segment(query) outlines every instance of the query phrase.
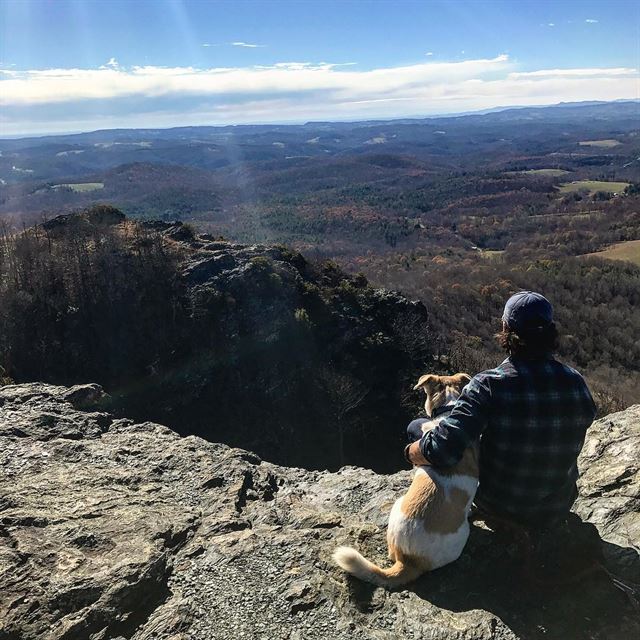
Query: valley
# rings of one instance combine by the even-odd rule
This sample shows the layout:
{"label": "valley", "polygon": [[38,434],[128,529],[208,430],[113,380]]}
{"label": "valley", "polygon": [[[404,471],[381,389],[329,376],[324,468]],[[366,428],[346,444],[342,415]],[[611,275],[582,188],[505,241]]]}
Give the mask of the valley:
{"label": "valley", "polygon": [[611,102],[514,109],[456,117],[357,122],[314,122],[301,125],[269,125],[97,131],[83,134],[0,140],[0,216],[7,233],[53,217],[99,204],[115,206],[133,220],[181,221],[201,233],[241,243],[291,246],[313,261],[332,260],[352,274],[362,273],[374,286],[397,289],[425,303],[436,338],[433,351],[453,368],[474,371],[493,365],[502,357],[491,337],[498,330],[501,306],[510,293],[521,288],[538,288],[554,301],[564,340],[559,354],[585,373],[599,398],[603,413],[623,408],[640,398],[640,274],[635,243],[640,240],[640,110],[639,102]]}

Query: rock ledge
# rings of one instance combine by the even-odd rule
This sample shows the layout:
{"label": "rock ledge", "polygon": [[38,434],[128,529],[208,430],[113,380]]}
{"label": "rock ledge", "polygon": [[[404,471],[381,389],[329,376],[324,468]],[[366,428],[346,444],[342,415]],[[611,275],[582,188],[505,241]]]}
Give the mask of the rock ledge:
{"label": "rock ledge", "polygon": [[[476,527],[461,560],[421,579],[404,591],[386,592],[349,580],[329,562],[335,545],[351,542],[384,563],[384,533],[389,506],[409,483],[410,471],[384,476],[350,466],[333,473],[279,467],[262,461],[254,454],[190,436],[181,438],[164,426],[114,418],[104,410],[104,396],[97,384],[68,388],[39,384],[0,387],[0,639],[203,639],[269,638],[295,640],[424,638],[437,639],[591,638],[624,639],[640,636],[640,621],[625,596],[605,581],[596,578],[558,592],[534,593],[519,585],[514,547],[500,545],[488,530]],[[581,460],[581,496],[575,510],[599,528],[607,557],[626,576],[638,575],[640,484],[637,453],[640,448],[640,404],[598,421],[592,426]]]}

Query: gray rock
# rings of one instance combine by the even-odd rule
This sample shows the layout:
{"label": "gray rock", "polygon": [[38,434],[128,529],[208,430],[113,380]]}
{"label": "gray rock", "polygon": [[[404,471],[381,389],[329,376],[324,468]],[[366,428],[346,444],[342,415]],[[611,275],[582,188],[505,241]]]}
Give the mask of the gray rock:
{"label": "gray rock", "polygon": [[[521,582],[517,546],[499,542],[489,530],[475,525],[467,549],[456,563],[427,575],[403,590],[388,592],[348,578],[331,563],[330,554],[339,543],[355,544],[371,558],[386,565],[384,530],[391,503],[409,485],[410,471],[384,476],[350,466],[333,473],[274,466],[249,453],[189,436],[182,438],[161,425],[112,419],[74,407],[77,390],[37,384],[0,387],[0,639],[183,640],[271,638],[315,640],[420,638],[439,639],[638,638],[640,620],[625,596],[604,579],[595,577],[559,589],[536,591]],[[640,405],[594,423],[581,456],[581,495],[575,511],[598,526],[612,571],[637,572],[640,486],[637,454],[640,447]]]}
{"label": "gray rock", "polygon": [[71,404],[74,408],[88,410],[103,407],[109,402],[109,396],[105,393],[100,385],[94,383],[92,384],[73,385],[64,395],[64,399]]}
{"label": "gray rock", "polygon": [[210,252],[214,255],[198,255],[188,262],[183,270],[183,277],[191,284],[197,284],[202,283],[216,276],[225,271],[233,269],[237,264],[235,259],[232,254],[226,251],[219,250]]}
{"label": "gray rock", "polygon": [[635,560],[640,542],[640,404],[601,419],[593,424],[579,460],[582,472],[579,485],[580,497],[574,509],[582,518],[595,524],[603,537],[615,544],[605,547],[605,554],[614,555],[617,565],[625,565],[631,578],[640,581],[640,577]]}

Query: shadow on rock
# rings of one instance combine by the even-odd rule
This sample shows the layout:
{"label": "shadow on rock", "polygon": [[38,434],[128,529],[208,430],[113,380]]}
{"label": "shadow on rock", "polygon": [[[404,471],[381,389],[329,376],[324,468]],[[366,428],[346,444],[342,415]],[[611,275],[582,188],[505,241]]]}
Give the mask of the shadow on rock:
{"label": "shadow on rock", "polygon": [[[557,639],[578,639],[627,640],[632,637],[640,637],[640,611],[627,594],[616,586],[604,570],[590,570],[574,580],[571,573],[547,579],[549,584],[542,584],[545,573],[537,573],[535,581],[523,571],[526,561],[521,546],[485,528],[473,526],[466,550],[457,562],[428,574],[404,588],[429,604],[456,614],[481,610],[494,614],[520,640]],[[604,566],[626,584],[637,583],[640,572],[640,556],[635,549],[619,546],[599,539]],[[370,613],[376,609],[376,587],[353,580],[350,584],[352,602],[362,614]],[[565,545],[550,552],[551,556],[571,556],[572,550]],[[549,558],[536,558],[532,568],[539,569]],[[596,529],[574,516],[580,525]]]}
{"label": "shadow on rock", "polygon": [[[413,591],[420,597],[441,608],[457,612],[480,609],[496,614],[519,638],[583,638],[600,637],[626,639],[640,635],[640,616],[626,595],[616,587],[604,572],[595,570],[571,581],[571,574],[558,576],[545,585],[530,580],[523,572],[525,560],[521,547],[515,543],[500,539],[499,535],[478,527],[473,527],[467,550],[459,562],[428,575],[414,585]],[[634,549],[620,547],[601,540],[603,556],[607,559],[618,558],[616,566],[606,563],[608,569],[627,581],[640,575],[640,557]],[[554,550],[561,553],[571,551],[563,548]],[[541,560],[534,561],[534,568]]]}

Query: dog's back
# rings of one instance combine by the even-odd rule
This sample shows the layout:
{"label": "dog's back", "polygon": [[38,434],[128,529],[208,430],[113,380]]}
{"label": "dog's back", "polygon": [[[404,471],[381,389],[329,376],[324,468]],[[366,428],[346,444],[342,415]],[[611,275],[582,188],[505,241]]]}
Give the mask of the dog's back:
{"label": "dog's back", "polygon": [[394,504],[389,520],[388,535],[389,544],[400,545],[407,554],[421,557],[428,561],[429,569],[435,569],[456,560],[462,551],[469,535],[468,513],[478,485],[478,473],[477,456],[475,447],[469,447],[458,464],[446,470],[438,470],[429,466],[422,466],[417,469],[408,492]]}
{"label": "dog's back", "polygon": [[[461,460],[451,468],[439,470],[427,465],[417,468],[411,485],[407,493],[396,501],[390,514],[387,532],[387,539],[390,559],[394,561],[394,565],[384,570],[366,559],[357,551],[349,547],[339,547],[334,554],[334,561],[346,571],[363,580],[387,587],[399,586],[410,582],[425,572],[445,565],[456,560],[461,554],[469,535],[468,513],[478,485],[478,451],[475,445],[466,449]],[[471,378],[466,373],[453,376],[426,375],[421,377],[414,389],[423,388],[428,397],[425,406],[428,415],[433,415],[435,410],[454,401]],[[425,423],[424,431],[435,427],[442,418],[436,418]]]}

